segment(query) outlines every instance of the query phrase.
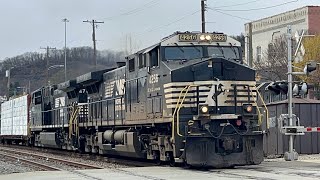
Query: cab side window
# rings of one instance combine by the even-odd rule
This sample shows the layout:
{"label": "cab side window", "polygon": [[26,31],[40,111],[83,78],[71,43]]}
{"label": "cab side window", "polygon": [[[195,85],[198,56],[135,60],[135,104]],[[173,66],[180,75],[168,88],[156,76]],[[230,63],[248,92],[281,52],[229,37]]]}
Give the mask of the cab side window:
{"label": "cab side window", "polygon": [[146,54],[139,54],[139,69],[140,69],[144,67],[146,67]]}
{"label": "cab side window", "polygon": [[149,52],[150,62],[150,67],[159,66],[159,55],[158,48],[156,48],[154,49]]}
{"label": "cab side window", "polygon": [[129,60],[129,72],[131,72],[135,70],[135,59],[133,58]]}

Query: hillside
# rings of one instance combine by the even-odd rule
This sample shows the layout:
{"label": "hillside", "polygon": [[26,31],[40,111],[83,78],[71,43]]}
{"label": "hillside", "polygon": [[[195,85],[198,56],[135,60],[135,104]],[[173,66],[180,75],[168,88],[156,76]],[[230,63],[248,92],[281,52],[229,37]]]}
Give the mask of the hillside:
{"label": "hillside", "polygon": [[[32,91],[43,86],[47,81],[47,61],[46,54],[36,53],[27,53],[14,57],[8,58],[1,62],[0,63],[0,96],[7,94],[7,79],[5,76],[5,71],[11,67],[11,83],[10,94],[12,94],[16,91],[21,92],[24,88],[26,92],[29,88],[29,81],[30,83],[30,90]],[[78,47],[76,48],[67,49],[67,79],[73,79],[82,74],[95,70],[93,59],[93,50],[89,47]],[[98,51],[97,60],[97,70],[115,66],[115,62],[120,61],[124,61],[125,54],[122,52],[115,52],[113,51],[106,50],[102,51]],[[51,84],[56,84],[64,81],[64,67],[58,67],[49,70],[49,80]],[[49,52],[49,66],[56,65],[64,65],[64,50],[54,50]]]}

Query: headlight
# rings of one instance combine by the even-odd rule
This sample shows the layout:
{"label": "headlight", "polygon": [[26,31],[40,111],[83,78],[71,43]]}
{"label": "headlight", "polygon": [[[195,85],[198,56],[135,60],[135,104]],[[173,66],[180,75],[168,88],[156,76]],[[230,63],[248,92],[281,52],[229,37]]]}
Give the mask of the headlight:
{"label": "headlight", "polygon": [[204,41],[206,39],[205,35],[201,35],[200,38],[201,41]]}
{"label": "headlight", "polygon": [[253,111],[253,107],[250,103],[250,105],[244,105],[244,109],[247,113],[251,113]]}
{"label": "headlight", "polygon": [[206,35],[205,38],[206,40],[210,41],[211,40],[211,36],[210,35]]}
{"label": "headlight", "polygon": [[201,108],[201,112],[204,113],[208,113],[209,109],[208,110],[208,106],[202,106]]}

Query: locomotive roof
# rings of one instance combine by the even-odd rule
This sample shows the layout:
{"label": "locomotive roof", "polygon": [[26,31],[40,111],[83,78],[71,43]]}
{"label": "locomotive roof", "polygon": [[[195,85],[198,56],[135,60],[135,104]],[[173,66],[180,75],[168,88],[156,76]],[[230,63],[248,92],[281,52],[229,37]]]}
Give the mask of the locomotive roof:
{"label": "locomotive roof", "polygon": [[58,84],[58,89],[61,90],[66,91],[66,92],[74,90],[77,86],[76,80],[75,79],[73,80],[69,80],[65,82]]}
{"label": "locomotive roof", "polygon": [[[189,45],[187,46],[194,45],[209,45],[230,46],[241,46],[240,42],[222,33],[218,32],[212,32],[202,33],[198,31],[189,31],[183,32],[177,31],[170,35],[161,39],[158,43],[152,45],[128,56],[129,57],[136,54],[142,54],[146,53],[150,51],[156,47],[161,45],[162,46],[184,45]],[[209,35],[211,39],[211,40],[207,41],[207,40],[203,41],[199,40],[199,39],[201,35]],[[182,40],[180,35],[194,37],[194,39],[187,40],[183,39]]]}
{"label": "locomotive roof", "polygon": [[76,83],[78,84],[82,84],[84,85],[89,84],[100,81],[103,79],[103,75],[104,73],[112,70],[116,68],[110,68],[108,69],[107,69],[91,72],[84,74],[76,78]]}

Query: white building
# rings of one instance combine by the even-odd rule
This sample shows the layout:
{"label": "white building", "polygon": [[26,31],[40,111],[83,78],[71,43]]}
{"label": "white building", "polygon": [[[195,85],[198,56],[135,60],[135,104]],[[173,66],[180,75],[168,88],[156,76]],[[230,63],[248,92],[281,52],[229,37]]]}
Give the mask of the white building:
{"label": "white building", "polygon": [[252,28],[252,58],[253,62],[263,60],[264,54],[267,50],[270,43],[275,39],[283,35],[287,32],[287,26],[291,25],[292,30],[293,34],[297,32],[301,33],[303,29],[307,34],[320,34],[320,6],[306,6],[301,8],[286,12],[276,15],[258,20],[251,22],[245,24],[245,34],[247,37],[245,57],[249,65],[253,65],[250,61],[250,50],[250,40],[248,39],[250,36],[250,24]]}

